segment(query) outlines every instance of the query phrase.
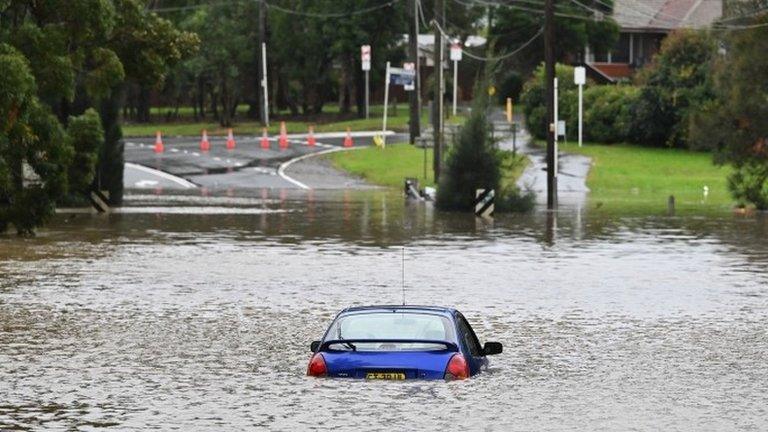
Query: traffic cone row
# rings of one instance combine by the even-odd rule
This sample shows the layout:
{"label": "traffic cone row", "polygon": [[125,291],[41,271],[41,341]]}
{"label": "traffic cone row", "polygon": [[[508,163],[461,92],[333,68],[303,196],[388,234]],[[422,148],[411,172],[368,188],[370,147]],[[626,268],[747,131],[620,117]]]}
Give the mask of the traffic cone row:
{"label": "traffic cone row", "polygon": [[[278,142],[280,149],[287,149],[289,145],[287,134],[287,130],[285,122],[281,122],[280,127],[280,132]],[[157,130],[154,148],[154,153],[164,153],[164,145],[161,132]],[[208,137],[207,130],[203,130],[200,145],[200,150],[206,152],[210,150],[210,142]],[[233,130],[230,128],[227,135],[226,148],[230,150],[236,149],[236,141],[234,137]],[[261,149],[270,149],[270,143],[267,128],[263,128],[262,137],[260,143]],[[314,134],[314,127],[310,125],[307,137],[307,146],[311,147],[315,147],[317,143]],[[351,147],[354,145],[350,128],[347,127],[346,135],[343,142],[343,147]]]}

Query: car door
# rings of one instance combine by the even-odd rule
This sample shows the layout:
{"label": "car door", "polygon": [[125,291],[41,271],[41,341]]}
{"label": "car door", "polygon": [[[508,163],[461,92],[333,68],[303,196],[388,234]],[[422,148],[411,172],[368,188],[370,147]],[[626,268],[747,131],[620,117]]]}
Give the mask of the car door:
{"label": "car door", "polygon": [[456,314],[457,327],[461,341],[468,355],[468,360],[470,367],[471,374],[473,375],[479,372],[483,369],[487,367],[488,361],[485,355],[478,339],[470,324],[460,312]]}

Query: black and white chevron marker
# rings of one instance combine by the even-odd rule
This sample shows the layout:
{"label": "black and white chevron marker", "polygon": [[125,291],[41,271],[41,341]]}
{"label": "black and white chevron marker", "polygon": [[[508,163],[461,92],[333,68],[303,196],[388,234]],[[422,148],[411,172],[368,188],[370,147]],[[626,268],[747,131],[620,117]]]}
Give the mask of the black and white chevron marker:
{"label": "black and white chevron marker", "polygon": [[492,189],[476,189],[476,197],[474,203],[474,211],[476,216],[481,217],[491,217],[494,211],[495,191]]}
{"label": "black and white chevron marker", "polygon": [[108,204],[109,198],[109,191],[104,191],[92,190],[90,196],[90,201],[93,207],[100,213],[104,213],[109,212],[110,208]]}

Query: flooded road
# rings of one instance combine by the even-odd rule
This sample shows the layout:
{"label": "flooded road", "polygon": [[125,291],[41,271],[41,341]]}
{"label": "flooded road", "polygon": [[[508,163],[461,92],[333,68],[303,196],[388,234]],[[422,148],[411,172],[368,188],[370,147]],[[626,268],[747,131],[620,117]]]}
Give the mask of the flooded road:
{"label": "flooded road", "polygon": [[[406,207],[397,193],[357,192],[264,193],[249,197],[134,196],[125,212],[104,217],[64,214],[33,239],[0,238],[0,430],[261,430],[436,430],[765,430],[768,419],[768,217],[738,217],[727,213],[696,217],[669,217],[661,215],[612,215],[566,207],[555,218],[543,214],[498,217],[492,226],[477,224],[472,216],[445,214],[420,205]],[[315,380],[305,377],[309,342],[319,338],[337,311],[350,305],[400,302],[400,253],[406,246],[406,294],[409,303],[455,306],[467,316],[482,341],[502,341],[505,352],[492,358],[490,372],[465,382],[376,382]]]}

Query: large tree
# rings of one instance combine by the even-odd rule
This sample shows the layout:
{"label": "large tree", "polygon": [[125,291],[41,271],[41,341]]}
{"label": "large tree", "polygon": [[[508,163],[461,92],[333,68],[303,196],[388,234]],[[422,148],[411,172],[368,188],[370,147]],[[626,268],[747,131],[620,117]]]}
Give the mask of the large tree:
{"label": "large tree", "polygon": [[[611,16],[613,0],[555,1],[555,19],[556,39],[555,52],[557,61],[577,61],[583,56],[585,47],[589,46],[595,51],[604,51],[612,48],[618,37],[618,27]],[[543,2],[506,2],[497,8],[490,32],[491,42],[500,55],[522,46],[536,36],[543,29]],[[519,71],[525,76],[535,69],[543,61],[544,39],[542,35],[534,40],[516,55],[505,60],[506,66]]]}
{"label": "large tree", "polygon": [[715,66],[715,86],[716,100],[708,103],[693,117],[692,138],[697,144],[714,149],[716,163],[733,165],[734,170],[729,179],[729,186],[734,197],[742,204],[752,204],[763,211],[768,208],[768,57],[760,54],[768,52],[768,13],[755,15],[741,23],[748,27],[727,33],[723,50]]}
{"label": "large tree", "polygon": [[56,201],[79,202],[95,187],[109,189],[115,203],[121,200],[123,157],[118,117],[121,100],[121,87],[126,76],[154,82],[161,80],[167,69],[197,42],[193,35],[179,33],[172,25],[147,11],[142,0],[0,0],[0,42],[2,49],[0,68],[10,71],[0,84],[0,103],[5,124],[0,130],[0,232],[12,224],[21,233],[29,233],[51,216]]}

